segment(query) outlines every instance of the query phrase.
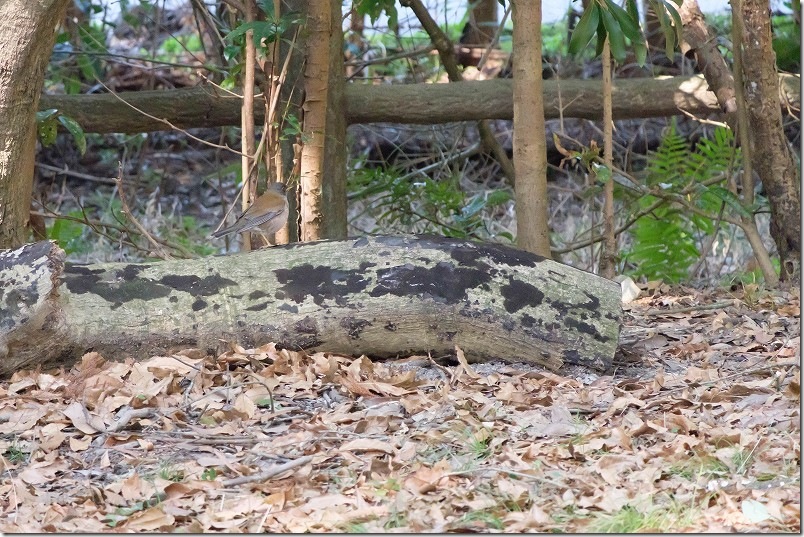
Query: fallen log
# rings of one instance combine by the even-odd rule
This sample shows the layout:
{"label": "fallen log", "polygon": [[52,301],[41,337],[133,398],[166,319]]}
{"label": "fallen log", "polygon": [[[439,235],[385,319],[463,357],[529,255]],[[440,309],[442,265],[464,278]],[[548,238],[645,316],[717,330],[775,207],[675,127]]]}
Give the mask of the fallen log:
{"label": "fallen log", "polygon": [[[240,125],[241,98],[237,95],[207,86],[170,90],[124,92],[117,94],[41,95],[40,110],[54,108],[77,121],[85,131],[97,133],[120,132],[130,133],[169,130],[172,125],[184,129]],[[347,124],[386,122],[427,125],[485,119],[513,119],[512,80],[500,79],[443,84],[345,85],[345,113]],[[613,117],[617,119],[665,117],[683,114],[702,115],[720,112],[718,101],[701,75],[659,78],[621,79],[614,80]],[[602,119],[602,104],[599,80],[544,80],[545,119],[570,118]],[[781,100],[786,109],[800,110],[800,76],[781,73],[779,77]],[[264,111],[257,106],[254,120],[261,124]]]}
{"label": "fallen log", "polygon": [[610,365],[618,342],[622,312],[620,286],[615,282],[511,247],[429,236],[379,236],[282,246],[242,254],[150,263],[64,264],[64,252],[50,240],[0,252],[0,377],[20,369],[71,364],[92,349],[108,359],[140,358],[171,353],[173,349],[196,347],[214,354],[223,340],[249,347],[274,342],[284,348],[318,350],[382,358],[422,353],[451,354],[457,344],[471,362],[496,359],[530,362],[555,371],[566,362],[605,371]]}

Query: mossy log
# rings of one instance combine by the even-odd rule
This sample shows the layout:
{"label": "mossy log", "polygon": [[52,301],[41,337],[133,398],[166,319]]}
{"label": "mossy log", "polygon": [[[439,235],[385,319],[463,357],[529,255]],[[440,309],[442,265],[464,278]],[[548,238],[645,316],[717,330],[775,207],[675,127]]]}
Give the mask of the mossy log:
{"label": "mossy log", "polygon": [[147,263],[64,264],[64,253],[50,240],[0,252],[0,377],[23,368],[71,364],[92,349],[108,359],[143,358],[193,346],[214,353],[222,342],[236,342],[246,348],[274,341],[282,348],[318,350],[382,358],[430,353],[435,357],[452,353],[457,345],[471,362],[495,359],[530,362],[555,371],[566,362],[605,371],[610,365],[618,342],[622,316],[620,287],[616,282],[510,247],[430,236],[379,236],[281,246],[243,254]]}

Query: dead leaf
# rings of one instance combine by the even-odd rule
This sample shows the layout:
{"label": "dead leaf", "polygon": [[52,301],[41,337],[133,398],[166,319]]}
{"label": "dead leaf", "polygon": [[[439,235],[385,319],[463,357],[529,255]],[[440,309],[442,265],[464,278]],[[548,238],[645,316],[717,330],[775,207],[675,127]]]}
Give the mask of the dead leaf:
{"label": "dead leaf", "polygon": [[86,434],[93,434],[105,431],[107,426],[96,416],[92,416],[82,403],[75,401],[67,406],[62,412],[72,423],[78,430]]}

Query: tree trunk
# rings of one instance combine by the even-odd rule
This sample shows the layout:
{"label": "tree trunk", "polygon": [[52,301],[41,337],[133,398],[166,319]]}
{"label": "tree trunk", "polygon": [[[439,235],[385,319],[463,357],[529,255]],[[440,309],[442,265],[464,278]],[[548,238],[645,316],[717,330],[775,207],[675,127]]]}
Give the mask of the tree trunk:
{"label": "tree trunk", "polygon": [[[301,51],[306,50],[306,33],[290,28],[279,42],[279,58],[282,63],[289,57],[288,67],[285,79],[280,88],[280,100],[277,112],[280,116],[280,123],[277,129],[279,134],[287,124],[287,116],[294,116],[301,125],[304,90],[303,92],[304,55]],[[289,214],[288,225],[276,235],[280,244],[298,242],[300,235],[299,224],[299,192],[301,136],[298,134],[290,137],[280,137],[279,143],[281,151],[282,171],[282,179],[288,186]],[[302,0],[293,0],[285,3],[285,10],[303,13],[307,3]]]}
{"label": "tree trunk", "polygon": [[[245,212],[257,197],[257,185],[258,171],[255,138],[254,104],[256,59],[256,48],[253,40],[254,36],[253,30],[248,30],[245,35],[243,77],[242,75],[243,95],[241,106],[241,174],[243,185],[241,197],[241,212]],[[256,7],[252,0],[246,0],[243,5],[246,25],[254,22]],[[252,247],[252,240],[251,233],[242,233],[243,251],[250,251]]]}
{"label": "tree trunk", "polygon": [[513,43],[517,56],[514,66],[513,89],[513,144],[514,162],[517,178],[515,189],[515,200],[517,220],[517,244],[520,248],[549,258],[551,254],[548,220],[549,202],[547,191],[547,158],[546,151],[544,105],[542,90],[541,15],[541,0],[512,0],[512,15],[514,28]]}
{"label": "tree trunk", "polygon": [[431,353],[435,357],[452,353],[457,344],[473,362],[495,358],[539,364],[554,371],[566,362],[605,371],[610,366],[618,341],[622,313],[620,286],[614,282],[507,246],[434,237],[388,236],[281,246],[237,255],[143,264],[113,263],[63,266],[64,254],[51,240],[27,245],[17,250],[0,252],[0,287],[8,291],[0,296],[0,377],[21,369],[72,363],[90,349],[101,353],[106,359],[142,358],[171,352],[170,348],[197,347],[213,354],[222,340],[250,347],[276,341],[281,347],[389,357]]}
{"label": "tree trunk", "polygon": [[490,44],[495,33],[498,17],[497,12],[498,0],[477,0],[470,3],[468,20],[463,30],[460,42],[463,45],[479,45],[484,47]]}
{"label": "tree trunk", "polygon": [[781,267],[780,279],[784,280],[799,275],[801,243],[800,202],[800,188],[798,170],[784,135],[774,52],[772,46],[772,37],[768,2],[760,0],[742,0],[743,34],[741,43],[745,44],[742,51],[745,99],[751,122],[751,153],[753,166],[763,183],[771,208],[771,234],[777,246]]}
{"label": "tree trunk", "polygon": [[[612,280],[615,276],[615,269],[618,259],[615,229],[614,202],[614,183],[610,176],[604,185],[603,216],[603,242],[600,260],[599,275]],[[612,106],[612,77],[611,54],[609,38],[607,37],[604,44],[602,56],[603,132],[604,154],[604,164],[611,174],[613,168],[613,129]]]}
{"label": "tree trunk", "polygon": [[4,0],[0,5],[0,68],[0,248],[15,247],[25,242],[34,173],[34,159],[36,144],[36,123],[35,116],[43,86],[45,69],[49,60],[54,43],[56,26],[64,17],[70,0],[41,0],[33,2],[26,0]]}
{"label": "tree trunk", "polygon": [[[101,133],[131,133],[167,130],[173,125],[185,129],[240,125],[240,100],[210,86],[184,89],[86,95],[42,95],[40,109],[56,108],[79,122],[86,132]],[[513,80],[467,81],[445,84],[370,85],[346,84],[344,108],[347,124],[389,122],[407,124],[437,124],[485,119],[513,119]],[[613,118],[617,120],[681,115],[681,110],[697,116],[720,112],[718,101],[701,75],[650,79],[617,79],[614,85]],[[599,80],[544,80],[543,85],[545,119],[558,119],[563,105],[563,117],[602,120],[602,99]],[[785,108],[800,110],[800,75],[780,74],[779,81]],[[255,112],[255,121],[262,123],[265,112],[258,108]],[[136,107],[123,106],[120,99]],[[137,110],[146,112],[153,117],[147,117]]]}
{"label": "tree trunk", "polygon": [[346,122],[343,113],[344,80],[343,75],[343,39],[340,22],[340,3],[333,0],[310,2],[307,9],[308,30],[304,78],[305,92],[303,134],[304,138],[301,159],[301,241],[308,241],[326,238],[342,238],[346,236],[346,213],[345,170],[346,162],[345,131]]}
{"label": "tree trunk", "polygon": [[324,168],[326,176],[323,186],[323,201],[327,210],[324,215],[324,234],[321,238],[330,239],[345,239],[347,235],[347,165],[348,148],[346,144],[346,133],[347,123],[346,116],[345,71],[343,63],[344,44],[341,15],[341,1],[330,0],[330,31],[328,52],[329,68],[328,95],[324,153]]}

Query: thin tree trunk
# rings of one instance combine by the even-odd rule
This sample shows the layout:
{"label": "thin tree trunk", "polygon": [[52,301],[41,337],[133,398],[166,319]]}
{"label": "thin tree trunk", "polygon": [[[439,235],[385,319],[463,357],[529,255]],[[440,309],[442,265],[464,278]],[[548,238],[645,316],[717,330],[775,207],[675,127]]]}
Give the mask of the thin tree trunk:
{"label": "thin tree trunk", "polygon": [[772,38],[768,0],[742,0],[741,12],[743,20],[742,52],[745,99],[750,118],[752,164],[763,183],[771,209],[771,219],[770,230],[777,247],[781,265],[780,278],[785,280],[792,276],[796,279],[800,276],[800,261],[801,239],[799,170],[795,164],[783,130],[778,81]]}
{"label": "thin tree trunk", "polygon": [[541,0],[512,0],[513,36],[513,47],[517,52],[513,81],[513,152],[517,178],[515,192],[517,231],[517,245],[524,250],[549,258],[551,254],[548,221],[549,202],[547,191],[547,164],[544,110],[542,86],[541,19]]}
{"label": "thin tree trunk", "polygon": [[[736,107],[736,128],[743,154],[742,192],[744,205],[749,207],[754,204],[754,184],[749,122],[748,114],[744,92],[742,45],[742,21],[740,0],[733,0],[732,21],[732,35],[734,63],[734,81],[733,85]],[[773,266],[767,249],[762,241],[758,231],[754,214],[740,217],[743,224],[743,230],[750,244],[767,285],[773,287],[778,286],[779,278]]]}
{"label": "thin tree trunk", "polygon": [[324,169],[326,173],[322,187],[323,202],[326,209],[324,216],[324,234],[321,238],[330,239],[345,239],[347,235],[347,200],[346,177],[347,156],[346,133],[347,122],[346,118],[345,75],[343,60],[344,43],[341,18],[342,14],[340,1],[330,0],[329,5],[330,28],[328,47],[329,76],[326,109],[326,123],[324,153]]}
{"label": "thin tree trunk", "polygon": [[[243,213],[251,205],[256,197],[257,169],[255,165],[257,157],[254,153],[255,145],[254,96],[256,51],[253,41],[253,30],[248,30],[245,35],[245,51],[243,85],[243,95],[241,115],[241,170],[243,185],[241,203],[241,209]],[[254,7],[251,0],[244,1],[246,23],[254,21]],[[249,251],[252,247],[250,233],[242,233],[243,251]]]}
{"label": "thin tree trunk", "polygon": [[44,80],[45,69],[49,60],[55,39],[55,28],[65,15],[70,0],[3,0],[0,4],[0,77],[0,248],[15,247],[25,242],[27,235],[26,226],[29,217],[31,196],[34,174],[34,156],[36,145],[36,125],[35,114],[38,109]]}
{"label": "thin tree trunk", "polygon": [[[614,220],[614,183],[610,175],[604,187],[603,222],[603,231],[604,239],[600,263],[600,274],[604,277],[612,280],[615,276],[615,268],[617,256],[616,240]],[[613,169],[613,127],[612,104],[612,77],[611,54],[608,37],[605,42],[602,54],[603,127],[604,163],[610,174]]]}
{"label": "thin tree trunk", "polygon": [[307,48],[304,78],[305,93],[303,133],[303,147],[301,157],[301,241],[310,241],[325,238],[341,238],[346,236],[345,150],[344,84],[342,55],[343,51],[343,40],[340,22],[340,3],[333,0],[322,0],[308,3],[307,20]]}

